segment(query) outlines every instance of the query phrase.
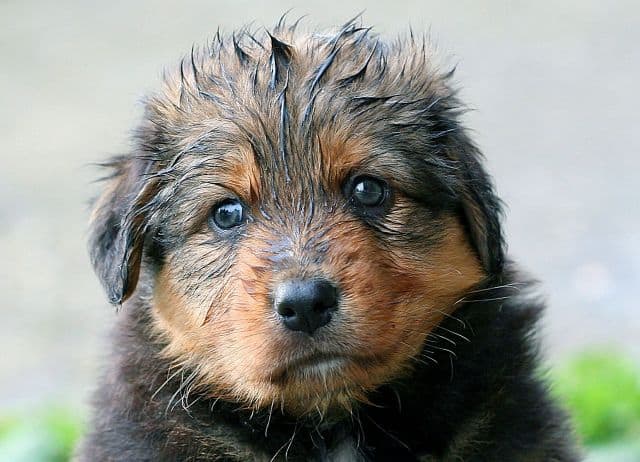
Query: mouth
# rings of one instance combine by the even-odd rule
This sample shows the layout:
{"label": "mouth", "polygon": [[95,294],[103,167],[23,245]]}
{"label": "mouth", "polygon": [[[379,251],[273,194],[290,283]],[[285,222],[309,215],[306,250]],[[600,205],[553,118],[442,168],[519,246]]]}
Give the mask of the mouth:
{"label": "mouth", "polygon": [[382,357],[349,355],[343,353],[318,352],[308,355],[302,355],[291,360],[282,362],[273,371],[270,376],[270,381],[277,384],[284,384],[290,381],[320,380],[326,384],[328,379],[344,379],[351,375],[354,367],[358,370],[369,370],[377,367],[385,362],[386,357]]}
{"label": "mouth", "polygon": [[275,370],[271,377],[273,382],[284,382],[289,379],[324,378],[332,374],[337,374],[341,371],[350,359],[346,356],[341,354],[331,353],[315,353],[313,354],[304,356],[291,360],[280,366]]}

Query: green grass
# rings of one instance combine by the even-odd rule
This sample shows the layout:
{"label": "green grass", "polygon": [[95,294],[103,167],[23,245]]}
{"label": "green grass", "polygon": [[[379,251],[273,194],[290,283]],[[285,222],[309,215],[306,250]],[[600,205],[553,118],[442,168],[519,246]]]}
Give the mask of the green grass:
{"label": "green grass", "polygon": [[[637,460],[640,440],[640,366],[616,354],[604,352],[591,352],[580,355],[551,372],[552,391],[571,413],[578,432],[585,444],[593,448],[589,461]],[[0,418],[0,461],[25,462],[61,462],[68,461],[83,427],[79,414],[65,408],[57,407],[33,412],[28,412]],[[615,450],[622,453],[631,452],[629,458],[613,456]]]}
{"label": "green grass", "polygon": [[586,445],[604,445],[624,440],[635,441],[640,440],[640,369],[638,365],[616,354],[604,352],[589,352],[581,355],[565,365],[556,369],[552,375],[553,391],[558,398],[570,411],[579,434]]}

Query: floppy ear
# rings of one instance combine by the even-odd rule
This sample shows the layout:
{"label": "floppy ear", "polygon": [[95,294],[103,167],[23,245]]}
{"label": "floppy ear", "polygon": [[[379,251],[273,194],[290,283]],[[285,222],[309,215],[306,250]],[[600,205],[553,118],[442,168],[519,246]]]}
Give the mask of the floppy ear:
{"label": "floppy ear", "polygon": [[90,259],[99,278],[107,293],[109,300],[112,304],[121,304],[132,294],[138,281],[144,241],[147,227],[147,206],[155,192],[154,182],[147,179],[151,163],[140,159],[120,157],[106,165],[115,169],[115,174],[108,179],[109,183],[95,204],[90,221],[89,246]]}
{"label": "floppy ear", "polygon": [[462,189],[460,196],[465,222],[473,245],[486,271],[490,274],[497,274],[503,271],[505,249],[501,225],[502,209],[501,202],[495,194],[491,178],[484,169],[481,163],[482,155],[474,145],[469,142],[463,152],[457,152],[456,159],[460,164],[459,174],[461,175]]}

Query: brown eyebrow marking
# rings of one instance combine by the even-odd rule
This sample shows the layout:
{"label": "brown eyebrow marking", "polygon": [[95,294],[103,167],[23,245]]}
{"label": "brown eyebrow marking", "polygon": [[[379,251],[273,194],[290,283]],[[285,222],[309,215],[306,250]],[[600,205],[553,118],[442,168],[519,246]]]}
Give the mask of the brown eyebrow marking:
{"label": "brown eyebrow marking", "polygon": [[319,154],[319,160],[315,176],[322,179],[323,183],[333,190],[339,190],[349,173],[366,164],[370,149],[368,140],[362,138],[348,137],[348,132],[345,130],[332,133],[322,133],[318,134],[317,139]]}
{"label": "brown eyebrow marking", "polygon": [[231,158],[230,166],[225,171],[223,175],[226,185],[233,191],[241,197],[251,203],[257,203],[261,195],[261,178],[260,169],[256,162],[255,156],[250,149],[242,148],[235,154]]}

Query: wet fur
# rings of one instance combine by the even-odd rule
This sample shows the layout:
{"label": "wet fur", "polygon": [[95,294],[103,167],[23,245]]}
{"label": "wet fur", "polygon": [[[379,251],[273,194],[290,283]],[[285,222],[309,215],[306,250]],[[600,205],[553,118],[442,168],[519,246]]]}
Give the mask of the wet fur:
{"label": "wet fur", "polygon": [[[411,37],[388,44],[351,21],[333,35],[309,35],[282,24],[260,37],[245,31],[192,52],[166,80],[162,92],[148,99],[134,154],[113,160],[114,174],[94,209],[90,246],[93,263],[112,303],[122,306],[113,340],[114,355],[96,396],[96,411],[90,431],[79,451],[79,460],[301,460],[578,461],[566,416],[554,405],[538,375],[535,330],[543,306],[530,294],[529,285],[505,260],[500,223],[500,207],[477,150],[458,121],[463,110],[450,81],[452,73],[439,70],[425,40]],[[285,366],[302,343],[270,325],[270,295],[274,282],[290,276],[328,275],[339,281],[344,293],[338,326],[326,326],[316,340],[354,354],[342,375],[302,381]],[[379,216],[358,216],[343,202],[343,189],[355,172],[379,175],[390,183],[395,197]],[[211,205],[233,194],[253,206],[248,232],[215,238],[206,224]]]}

